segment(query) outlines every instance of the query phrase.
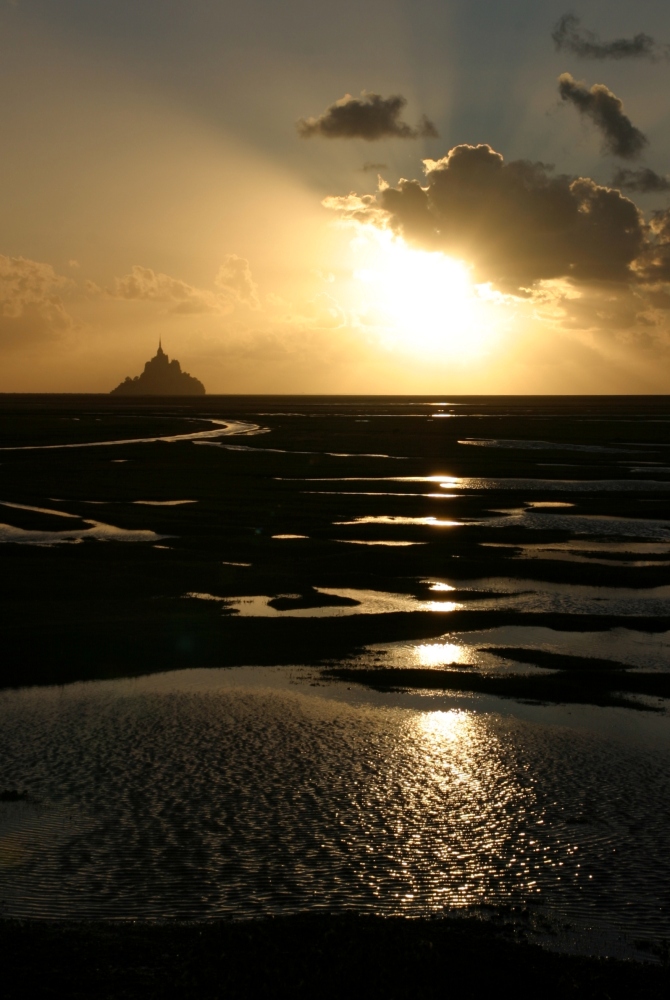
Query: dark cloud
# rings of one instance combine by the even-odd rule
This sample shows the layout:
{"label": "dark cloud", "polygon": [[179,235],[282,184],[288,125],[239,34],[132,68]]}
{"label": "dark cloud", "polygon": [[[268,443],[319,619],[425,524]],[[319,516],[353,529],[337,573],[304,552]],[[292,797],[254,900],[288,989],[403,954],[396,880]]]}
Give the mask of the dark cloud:
{"label": "dark cloud", "polygon": [[636,271],[641,281],[649,283],[663,283],[670,282],[670,209],[654,214],[648,227],[644,250],[636,263]]}
{"label": "dark cloud", "polygon": [[379,163],[367,161],[362,165],[361,172],[370,172],[382,170],[387,168],[387,164],[383,163]]}
{"label": "dark cloud", "polygon": [[438,136],[435,125],[424,115],[415,129],[401,120],[400,116],[407,102],[402,95],[392,95],[386,98],[374,93],[363,92],[360,98],[355,98],[348,94],[330,106],[318,117],[302,118],[295,124],[302,139],[317,136],[328,138],[360,138],[371,141],[387,138],[415,139],[424,137],[433,138]]}
{"label": "dark cloud", "polygon": [[627,282],[636,280],[630,268],[645,245],[645,227],[637,206],[617,190],[601,186],[589,179],[555,175],[549,165],[522,160],[504,164],[503,157],[487,145],[460,145],[439,161],[425,160],[426,181],[400,180],[396,187],[382,186],[375,196],[332,198],[325,202],[349,218],[393,229],[410,243],[427,250],[440,250],[472,265],[476,281],[489,282],[504,291],[528,295],[536,282],[566,277],[574,282]]}
{"label": "dark cloud", "polygon": [[649,168],[641,168],[636,170],[625,168],[618,168],[612,180],[612,185],[621,189],[642,193],[656,193],[670,191],[670,176],[662,176]]}
{"label": "dark cloud", "polygon": [[668,46],[658,44],[651,36],[640,33],[629,39],[624,38],[616,39],[610,42],[603,42],[592,32],[581,28],[581,19],[572,13],[567,13],[559,19],[552,33],[552,38],[558,51],[567,51],[582,58],[601,60],[609,59],[617,60],[641,58],[653,61],[668,57]]}
{"label": "dark cloud", "polygon": [[585,84],[577,81],[567,72],[559,77],[559,93],[563,101],[573,104],[581,114],[590,118],[603,135],[603,151],[627,159],[638,157],[648,141],[644,134],[636,128],[624,113],[622,101],[603,84],[596,84],[589,90]]}

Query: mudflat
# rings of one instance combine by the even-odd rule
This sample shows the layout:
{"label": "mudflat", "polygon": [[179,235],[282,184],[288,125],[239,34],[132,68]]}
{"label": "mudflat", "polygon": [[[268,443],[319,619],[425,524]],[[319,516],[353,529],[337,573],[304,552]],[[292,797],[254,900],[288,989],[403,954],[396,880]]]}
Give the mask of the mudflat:
{"label": "mudflat", "polygon": [[[201,977],[190,959],[154,968],[152,948],[222,949],[232,990],[249,979],[240,956],[276,955],[267,967],[288,976],[279,956],[290,938],[297,988],[337,964],[353,939],[368,942],[348,970],[358,977],[368,955],[407,954],[407,982],[430,966],[433,986],[445,973],[441,956],[490,951],[504,979],[536,966],[554,978],[554,957],[532,949],[539,943],[593,954],[662,961],[670,935],[666,838],[670,813],[668,699],[670,695],[670,397],[230,397],[1,396],[0,401],[0,579],[4,612],[0,699],[0,894],[7,919],[2,931],[18,955],[42,947],[64,976],[57,954],[102,947],[112,966],[132,952],[135,983],[164,992],[166,968],[206,991],[222,970],[218,958]],[[560,967],[583,995],[615,995],[626,974],[575,959]],[[523,943],[505,959],[508,937],[489,923],[452,922],[454,916],[504,913]],[[638,973],[639,996],[660,989],[661,966]],[[159,919],[177,923],[162,929],[124,923]],[[42,925],[40,919],[89,921],[83,925]],[[458,974],[467,996],[469,957]],[[98,982],[87,957],[84,982]]]}
{"label": "mudflat", "polygon": [[[624,627],[647,634],[666,632],[670,626],[666,589],[670,562],[670,400],[666,397],[486,397],[434,400],[426,398],[220,397],[127,400],[111,397],[0,397],[2,493],[0,552],[6,623],[2,685],[47,684],[197,666],[328,662],[353,656],[371,644],[433,639],[443,634],[515,626],[590,633]],[[625,666],[614,677],[583,685],[584,699],[602,704],[608,690],[668,696],[666,676],[633,680]],[[461,689],[483,690],[494,673],[491,658],[474,682],[460,671]],[[574,698],[575,672],[570,673],[570,696],[558,682],[543,680],[542,698]],[[352,604],[346,614],[332,614],[337,590]],[[390,595],[385,607],[364,600],[363,592]],[[530,681],[514,679],[515,696]],[[229,420],[231,435],[215,436]],[[436,606],[448,596],[448,612]],[[534,680],[527,694],[538,697]]]}

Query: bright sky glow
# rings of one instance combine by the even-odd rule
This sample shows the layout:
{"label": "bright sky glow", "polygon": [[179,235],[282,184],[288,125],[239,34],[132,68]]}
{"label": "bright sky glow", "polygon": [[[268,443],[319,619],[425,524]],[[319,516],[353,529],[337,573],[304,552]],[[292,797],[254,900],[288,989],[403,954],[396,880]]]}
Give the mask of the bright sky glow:
{"label": "bright sky glow", "polygon": [[415,354],[446,356],[466,361],[484,356],[495,337],[497,319],[491,307],[500,303],[485,287],[472,285],[467,265],[437,252],[427,252],[410,247],[400,238],[387,231],[367,229],[352,241],[352,251],[364,263],[353,271],[360,288],[359,294],[360,308],[366,321],[380,328],[385,346]]}

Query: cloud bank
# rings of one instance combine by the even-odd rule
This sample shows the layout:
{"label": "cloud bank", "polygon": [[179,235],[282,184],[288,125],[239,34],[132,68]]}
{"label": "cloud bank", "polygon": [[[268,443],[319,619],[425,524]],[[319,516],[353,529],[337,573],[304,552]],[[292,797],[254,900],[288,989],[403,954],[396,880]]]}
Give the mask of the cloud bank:
{"label": "cloud bank", "polygon": [[568,72],[560,75],[558,89],[562,100],[573,105],[584,116],[590,118],[603,136],[603,151],[622,158],[631,159],[638,157],[648,141],[642,132],[636,128],[624,113],[622,101],[603,84],[596,84],[589,90],[585,84],[577,81]]}
{"label": "cloud bank", "polygon": [[300,119],[296,124],[299,135],[306,139],[314,137],[349,139],[360,138],[370,142],[388,138],[411,139],[438,137],[438,133],[434,124],[424,115],[415,129],[401,119],[401,114],[407,102],[402,95],[392,95],[387,98],[375,93],[362,92],[360,99],[347,94],[331,105],[320,116]]}
{"label": "cloud bank", "polygon": [[567,51],[582,58],[600,60],[647,59],[653,61],[668,57],[668,46],[659,44],[649,35],[640,33],[629,39],[624,38],[616,39],[610,42],[602,42],[594,32],[581,28],[581,19],[572,13],[566,13],[559,19],[552,33],[552,38],[558,51]]}
{"label": "cloud bank", "polygon": [[490,282],[503,291],[524,295],[535,283],[565,276],[575,281],[628,281],[632,262],[639,256],[645,237],[642,217],[635,204],[616,190],[601,186],[589,179],[555,175],[547,164],[520,160],[505,164],[502,156],[487,145],[458,145],[440,160],[424,160],[426,182],[401,179],[396,187],[382,186],[376,195],[326,199],[326,205],[351,219],[393,229],[410,243],[427,250],[439,250],[472,264],[478,282]]}

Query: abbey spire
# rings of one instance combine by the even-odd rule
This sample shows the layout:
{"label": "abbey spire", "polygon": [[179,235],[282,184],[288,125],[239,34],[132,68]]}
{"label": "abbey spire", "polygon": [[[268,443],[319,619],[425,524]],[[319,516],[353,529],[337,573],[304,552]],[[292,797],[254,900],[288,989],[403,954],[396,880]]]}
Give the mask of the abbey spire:
{"label": "abbey spire", "polygon": [[125,395],[205,395],[205,387],[198,379],[181,370],[180,362],[174,358],[172,362],[162,348],[162,339],[160,336],[157,354],[145,364],[143,373],[135,378],[127,377],[122,383],[112,390],[112,394]]}

